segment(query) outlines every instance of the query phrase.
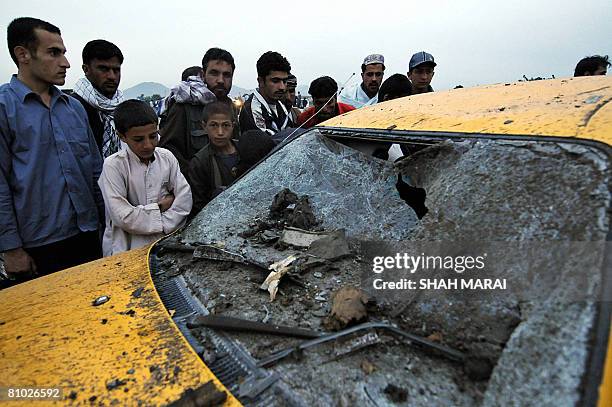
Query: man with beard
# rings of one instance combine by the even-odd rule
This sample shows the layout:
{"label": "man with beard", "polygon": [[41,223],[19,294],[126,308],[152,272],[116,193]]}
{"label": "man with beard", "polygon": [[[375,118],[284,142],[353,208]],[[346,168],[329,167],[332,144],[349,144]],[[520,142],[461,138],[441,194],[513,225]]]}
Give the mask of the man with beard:
{"label": "man with beard", "polygon": [[113,118],[113,112],[117,105],[123,101],[123,94],[118,88],[121,77],[121,68],[124,58],[120,49],[114,43],[99,39],[87,43],[82,52],[83,70],[85,77],[80,79],[76,84],[72,96],[79,100],[87,112],[89,123],[100,151],[104,159],[121,149],[121,143],[116,133]]}
{"label": "man with beard", "polygon": [[324,76],[314,80],[309,87],[309,93],[313,99],[313,106],[305,110],[298,118],[297,124],[303,128],[309,128],[315,126],[324,121],[336,116],[356,109],[352,106],[341,102],[337,102],[336,94],[338,90],[338,86],[334,79],[328,76]]}
{"label": "man with beard", "polygon": [[294,125],[285,106],[282,102],[285,98],[288,77],[291,67],[287,59],[277,52],[269,51],[261,56],[257,62],[258,88],[248,98],[240,114],[240,124],[242,132],[250,130],[259,129],[279,141],[275,134],[279,133],[284,134],[286,129],[291,129]]}
{"label": "man with beard", "polygon": [[5,270],[14,281],[19,282],[77,265],[101,257],[98,227],[100,217],[104,210],[104,204],[97,183],[102,167],[102,160],[92,133],[87,124],[87,115],[82,105],[73,98],[61,92],[57,87],[65,84],[66,72],[70,65],[65,55],[66,51],[59,28],[47,22],[27,17],[14,19],[7,28],[7,41],[11,57],[18,68],[18,73],[12,76],[10,82],[0,87],[0,251],[4,254]]}
{"label": "man with beard", "polygon": [[435,73],[434,70],[436,64],[432,55],[426,52],[422,51],[414,54],[411,58],[409,64],[409,70],[407,75],[412,84],[413,90],[413,94],[420,94],[434,91],[430,84]]}
{"label": "man with beard", "polygon": [[[188,181],[189,164],[194,155],[209,142],[203,122],[204,107],[215,100],[234,106],[228,95],[231,89],[235,65],[233,57],[228,51],[218,48],[210,48],[205,54],[202,60],[202,75],[200,79],[191,75],[186,82],[182,82],[172,90],[176,95],[176,101],[169,110],[167,119],[164,126],[160,131],[161,137],[159,145],[171,151],[179,162],[181,171]],[[234,137],[238,138],[240,133],[238,126],[234,126]],[[238,117],[234,108],[234,116]]]}
{"label": "man with beard", "polygon": [[375,104],[379,101],[377,95],[383,79],[385,67],[384,62],[384,57],[379,54],[373,54],[367,56],[364,60],[361,66],[361,72],[362,82],[342,90],[339,96],[339,100],[344,103],[352,106],[356,108]]}

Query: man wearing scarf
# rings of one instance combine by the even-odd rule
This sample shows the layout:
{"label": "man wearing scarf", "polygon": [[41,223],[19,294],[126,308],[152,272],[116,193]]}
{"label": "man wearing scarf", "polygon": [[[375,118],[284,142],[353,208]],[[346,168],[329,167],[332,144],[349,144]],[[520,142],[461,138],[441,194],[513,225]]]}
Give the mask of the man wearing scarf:
{"label": "man wearing scarf", "polygon": [[124,100],[122,92],[118,88],[121,76],[121,67],[124,58],[120,49],[113,43],[99,39],[88,42],[85,46],[82,53],[84,77],[77,82],[72,96],[81,102],[87,113],[90,125],[102,157],[105,158],[115,153],[121,149],[121,143],[115,131],[113,113],[116,107]]}
{"label": "man wearing scarf", "polygon": [[[209,140],[203,124],[204,110],[205,106],[215,101],[221,101],[236,109],[228,95],[231,89],[235,65],[232,55],[226,50],[214,47],[207,50],[202,59],[202,77],[190,76],[172,89],[167,102],[172,105],[167,112],[167,118],[163,126],[160,130],[161,137],[159,146],[170,150],[179,162],[181,171],[189,182],[189,168],[190,162],[197,152],[208,144]],[[239,126],[234,126],[234,137],[239,139],[240,131]]]}

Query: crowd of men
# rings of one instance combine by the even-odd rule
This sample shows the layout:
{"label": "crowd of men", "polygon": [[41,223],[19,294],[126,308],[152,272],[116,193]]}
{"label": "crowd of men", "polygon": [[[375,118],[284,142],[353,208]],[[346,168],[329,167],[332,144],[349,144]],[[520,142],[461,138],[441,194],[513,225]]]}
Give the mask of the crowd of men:
{"label": "crowd of men", "polygon": [[[59,28],[45,21],[26,17],[13,20],[7,30],[8,49],[18,71],[0,90],[0,253],[4,255],[5,270],[15,283],[113,254],[143,246],[179,228],[236,179],[272,150],[274,146],[300,128],[309,128],[339,114],[395,98],[433,91],[431,84],[436,63],[432,55],[422,50],[411,57],[406,75],[394,74],[385,80],[385,60],[381,54],[367,55],[361,66],[361,82],[341,90],[333,78],[324,75],[311,82],[309,90],[314,105],[303,110],[295,106],[297,81],[286,58],[277,52],[270,51],[263,54],[256,63],[258,87],[243,103],[234,103],[229,96],[236,67],[231,52],[213,47],[204,54],[201,65],[187,68],[162,104],[159,116],[145,101],[125,100],[119,88],[124,57],[118,46],[102,39],[89,41],[82,51],[82,76],[69,96],[56,87],[64,85],[69,64]],[[594,56],[579,61],[574,75],[605,75],[610,64],[608,57]]]}

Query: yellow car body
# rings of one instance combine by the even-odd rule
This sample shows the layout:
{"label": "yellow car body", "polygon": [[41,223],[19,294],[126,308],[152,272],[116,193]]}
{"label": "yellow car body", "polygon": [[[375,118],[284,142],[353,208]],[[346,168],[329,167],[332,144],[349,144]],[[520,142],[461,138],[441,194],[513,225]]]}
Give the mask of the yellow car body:
{"label": "yellow car body", "polygon": [[411,96],[360,109],[358,114],[347,113],[324,122],[321,126],[334,127],[405,130],[419,132],[538,136],[573,137],[612,144],[612,107],[609,102],[612,97],[612,78],[604,76],[599,76],[492,85],[468,89],[457,89],[446,92],[436,92]]}
{"label": "yellow car body", "polygon": [[[192,349],[172,320],[170,310],[165,309],[153,284],[148,260],[149,248],[143,248],[69,269],[0,291],[0,388],[62,388],[62,398],[44,402],[57,404],[162,405],[178,400],[187,389],[194,389],[211,380],[218,389],[227,393],[226,405],[240,405],[239,401],[222,385]],[[573,137],[611,145],[612,138],[612,77],[591,77],[493,85],[412,96],[362,109],[332,119],[322,124],[323,128],[398,130],[436,134],[451,133],[490,136]],[[607,358],[598,401],[600,407],[612,405],[612,337],[608,340]],[[22,398],[10,405],[32,405],[32,399]],[[93,305],[100,297],[108,297],[105,303]]]}
{"label": "yellow car body", "polygon": [[[128,405],[164,405],[176,400],[189,388],[195,389],[212,379],[221,392],[226,390],[184,339],[161,302],[151,279],[148,263],[148,248],[143,248],[69,269],[1,291],[0,332],[0,387],[18,389],[26,388],[61,389],[62,399],[44,401],[61,405],[69,403],[79,404]],[[12,405],[30,405],[34,400],[30,398],[14,397]],[[241,405],[228,391],[228,399],[225,405]],[[94,300],[107,296],[109,301],[94,307]],[[125,382],[110,390],[114,381]]]}

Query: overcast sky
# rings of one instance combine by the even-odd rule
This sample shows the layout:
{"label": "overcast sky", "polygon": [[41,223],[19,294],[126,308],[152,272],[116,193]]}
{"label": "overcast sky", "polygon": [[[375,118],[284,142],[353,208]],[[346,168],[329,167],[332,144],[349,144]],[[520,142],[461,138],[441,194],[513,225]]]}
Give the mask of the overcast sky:
{"label": "overcast sky", "polygon": [[[278,51],[288,58],[301,86],[319,76],[330,75],[341,85],[354,72],[358,74],[364,57],[371,53],[382,53],[386,60],[386,75],[406,72],[409,59],[413,53],[424,50],[433,54],[438,64],[432,85],[438,90],[451,88],[459,84],[466,86],[514,81],[525,75],[529,77],[571,76],[578,60],[587,55],[612,53],[612,0],[451,0],[407,1],[367,0],[331,1],[308,0],[267,2],[263,0],[206,1],[202,0],[148,1],[0,0],[0,23],[4,30],[13,18],[24,16],[37,17],[57,25],[61,29],[71,65],[65,87],[72,87],[81,75],[81,50],[88,40],[102,38],[118,44],[125,57],[120,88],[124,89],[144,81],[159,82],[169,87],[179,81],[182,69],[200,64],[204,51],[216,45],[231,52],[237,62],[234,84],[246,88],[256,87],[256,61],[263,52],[270,50]],[[16,69],[5,47],[0,70],[2,82],[7,82]]]}

